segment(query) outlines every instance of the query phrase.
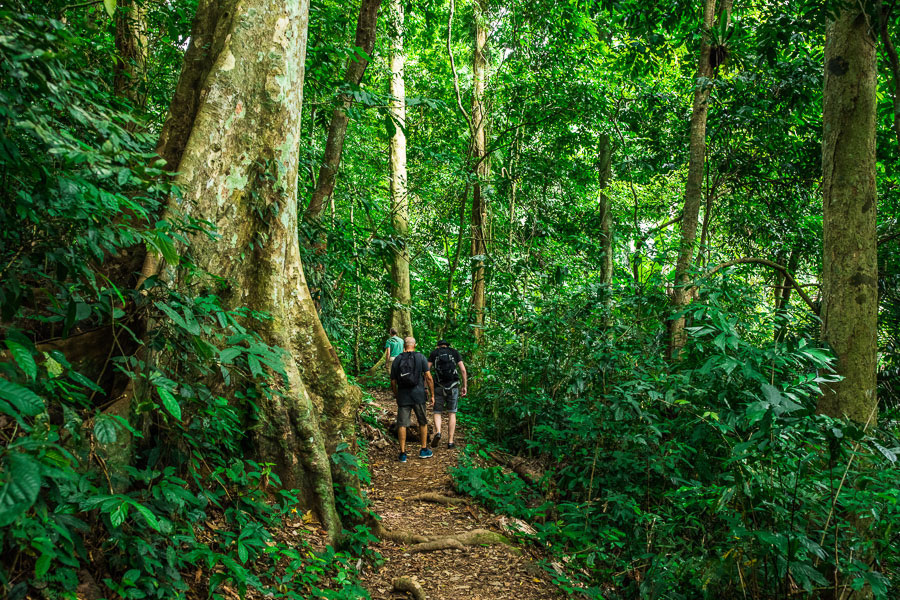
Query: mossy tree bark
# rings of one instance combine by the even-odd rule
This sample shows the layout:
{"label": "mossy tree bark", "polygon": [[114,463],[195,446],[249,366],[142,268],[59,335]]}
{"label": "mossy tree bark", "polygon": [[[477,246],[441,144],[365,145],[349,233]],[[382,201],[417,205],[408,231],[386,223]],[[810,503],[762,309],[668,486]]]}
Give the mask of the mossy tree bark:
{"label": "mossy tree bark", "polygon": [[409,206],[407,179],[407,145],[405,133],[406,119],[405,91],[404,10],[402,0],[390,0],[388,22],[391,43],[390,58],[391,73],[390,88],[391,97],[390,112],[394,127],[390,142],[390,179],[391,219],[396,245],[392,254],[390,267],[392,304],[390,309],[389,326],[396,329],[401,337],[413,336],[410,309],[411,297],[409,267],[410,255],[407,242],[408,230]]}
{"label": "mossy tree bark", "polygon": [[[349,119],[347,112],[350,108],[353,100],[351,96],[342,94],[332,114],[322,163],[314,192],[304,215],[304,221],[314,222],[319,220],[326,204],[333,194],[340,162]],[[359,85],[369,62],[367,56],[371,55],[375,47],[377,16],[382,0],[362,0],[359,13],[354,45],[364,51],[365,55],[356,54],[349,62],[344,80],[345,85],[355,87]]]}
{"label": "mossy tree bark", "polygon": [[[706,145],[706,131],[710,90],[709,79],[713,77],[716,67],[711,60],[712,56],[721,57],[720,53],[712,54],[709,31],[715,22],[717,11],[720,19],[729,19],[733,0],[722,0],[717,8],[717,0],[705,0],[703,11],[701,49],[696,78],[690,126],[688,177],[686,181],[681,226],[680,248],[675,267],[674,288],[669,302],[675,312],[681,311],[691,301],[690,269],[694,259],[700,210],[703,195],[702,184],[705,167]],[[677,361],[686,342],[685,318],[681,316],[668,321],[669,337],[669,357]]]}
{"label": "mossy tree bark", "polygon": [[485,322],[485,261],[487,254],[487,216],[486,199],[483,194],[483,184],[490,174],[490,166],[486,150],[486,113],[484,97],[485,93],[487,64],[486,55],[487,33],[486,24],[488,5],[487,0],[475,0],[475,32],[473,58],[473,90],[471,120],[472,135],[471,146],[471,154],[474,165],[473,200],[471,215],[471,229],[472,291],[473,322],[476,341],[480,347],[483,341],[483,330]]}
{"label": "mossy tree bark", "polygon": [[[203,58],[195,65],[187,65],[175,96],[193,100],[173,107],[162,141],[163,148],[181,145],[175,132],[187,133],[178,165],[177,183],[183,194],[178,209],[187,215],[214,223],[218,236],[214,239],[198,234],[189,247],[194,264],[227,283],[217,292],[226,307],[247,307],[272,317],[255,327],[266,342],[285,349],[284,366],[287,377],[273,376],[269,384],[280,393],[266,396],[259,400],[259,422],[251,434],[259,458],[273,463],[285,487],[301,489],[306,500],[315,507],[332,539],[340,535],[341,523],[336,510],[325,432],[336,433],[345,428],[349,405],[359,392],[349,387],[315,312],[300,263],[297,233],[297,167],[309,0],[204,0],[200,4],[188,55]],[[187,271],[177,271],[170,284],[186,288],[197,283]],[[348,404],[323,405],[335,400],[348,400]],[[333,384],[338,389],[320,394]],[[325,427],[319,424],[324,411]]]}
{"label": "mossy tree bark", "polygon": [[822,337],[834,350],[838,358],[837,370],[844,380],[825,387],[818,405],[819,412],[873,426],[877,419],[876,372],[877,333],[876,172],[875,152],[876,111],[876,47],[868,15],[868,1],[857,5],[849,5],[826,27],[825,72],[823,113],[824,132],[822,153],[823,177],[824,236],[822,283]]}

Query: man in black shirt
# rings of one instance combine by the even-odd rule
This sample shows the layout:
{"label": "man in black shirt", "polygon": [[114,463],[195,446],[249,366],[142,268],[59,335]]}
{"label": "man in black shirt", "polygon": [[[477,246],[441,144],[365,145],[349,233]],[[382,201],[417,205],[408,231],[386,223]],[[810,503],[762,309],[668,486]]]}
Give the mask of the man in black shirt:
{"label": "man in black shirt", "polygon": [[411,425],[411,412],[415,412],[420,432],[421,447],[419,458],[426,459],[433,456],[433,452],[428,449],[426,403],[426,385],[433,403],[434,399],[434,384],[428,362],[423,354],[415,351],[416,339],[407,336],[404,340],[404,351],[394,359],[391,371],[391,386],[398,405],[398,434],[400,446],[399,462],[407,462],[406,445],[406,428]]}
{"label": "man in black shirt", "polygon": [[448,449],[455,448],[454,438],[459,397],[467,395],[467,372],[459,352],[450,346],[446,340],[440,340],[428,359],[428,366],[434,372],[435,382],[432,407],[433,409],[436,433],[430,445],[435,449],[441,438],[442,414],[445,412],[449,413],[448,434]]}

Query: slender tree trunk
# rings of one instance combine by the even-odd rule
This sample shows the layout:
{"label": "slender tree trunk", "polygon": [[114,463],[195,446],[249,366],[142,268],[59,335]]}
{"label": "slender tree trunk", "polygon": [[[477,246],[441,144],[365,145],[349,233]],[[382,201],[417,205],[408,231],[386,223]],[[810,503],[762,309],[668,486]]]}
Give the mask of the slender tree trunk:
{"label": "slender tree trunk", "polygon": [[609,134],[602,134],[600,141],[597,164],[600,193],[600,203],[599,207],[601,232],[601,245],[602,255],[600,267],[601,277],[601,283],[608,286],[612,284],[613,270],[613,248],[612,244],[613,232],[609,198],[606,192],[611,177],[612,151],[611,140]]}
{"label": "slender tree trunk", "polygon": [[390,141],[390,176],[391,220],[397,245],[392,254],[390,273],[391,277],[391,304],[389,326],[395,328],[400,336],[404,337],[413,335],[410,311],[411,298],[409,268],[410,255],[407,241],[409,209],[407,182],[407,167],[405,126],[406,118],[405,94],[404,12],[402,0],[390,0],[389,13],[389,28],[391,40],[390,62],[391,68],[390,90],[392,98],[390,102],[390,113],[395,126]]}
{"label": "slender tree trunk", "polygon": [[[273,463],[286,489],[299,488],[308,502],[315,507],[333,540],[341,534],[341,523],[335,507],[332,474],[325,441],[327,432],[333,444],[346,430],[346,414],[355,415],[354,397],[358,400],[358,390],[348,389],[344,374],[318,320],[300,263],[297,233],[297,191],[298,147],[309,5],[307,0],[201,0],[188,55],[205,57],[203,64],[185,66],[175,97],[191,97],[197,101],[173,106],[169,121],[187,136],[183,145],[168,132],[172,145],[183,147],[176,182],[183,194],[179,208],[187,215],[216,224],[218,236],[214,239],[199,234],[192,239],[191,252],[196,266],[229,283],[219,294],[226,308],[246,307],[272,316],[254,326],[265,342],[286,349],[283,359],[286,379],[270,375],[268,385],[278,393],[265,393],[258,401],[258,423],[252,429],[252,439],[259,459]],[[179,288],[197,284],[192,273],[178,271],[172,283]],[[320,413],[327,415],[325,432],[320,425]],[[199,90],[184,89],[200,82]]]}
{"label": "slender tree trunk", "polygon": [[114,66],[114,91],[117,96],[127,98],[135,107],[143,107],[146,99],[140,88],[146,73],[148,50],[146,31],[146,8],[143,3],[139,3],[132,0],[119,0],[115,15],[116,25],[115,42],[117,54],[117,60]]}
{"label": "slender tree trunk", "polygon": [[[334,189],[349,119],[347,113],[354,99],[348,95],[342,95],[338,106],[334,109],[328,132],[323,160],[312,197],[303,217],[306,222],[314,222],[320,219],[326,203],[330,202]],[[358,20],[355,39],[355,45],[363,50],[367,56],[372,54],[375,45],[377,16],[382,0],[362,0]],[[354,87],[359,85],[369,62],[365,56],[357,54],[355,59],[350,59],[344,81],[346,85]]]}
{"label": "slender tree trunk", "polygon": [[[793,288],[789,283],[785,273],[775,274],[779,283],[775,290],[775,314],[779,317],[776,321],[776,327],[774,339],[777,343],[784,341],[787,331],[787,312]],[[800,252],[798,248],[794,247],[791,251],[786,265],[789,273],[795,273],[799,264]]]}
{"label": "slender tree trunk", "polygon": [[[704,0],[703,29],[690,126],[689,167],[685,189],[680,246],[675,271],[675,283],[671,299],[672,309],[677,312],[687,306],[691,299],[690,278],[690,268],[694,259],[697,232],[702,194],[702,181],[705,168],[706,142],[706,131],[710,86],[704,82],[713,76],[714,68],[710,60],[711,52],[709,29],[713,26],[716,16],[716,0]],[[686,342],[685,318],[681,316],[669,320],[669,357],[677,361]],[[719,18],[728,20],[731,10],[731,0],[722,0],[718,10]]]}
{"label": "slender tree trunk", "polygon": [[483,330],[485,322],[485,259],[487,254],[486,231],[487,219],[486,200],[483,194],[482,184],[489,177],[490,167],[486,153],[486,113],[484,102],[487,64],[485,54],[487,39],[486,22],[487,0],[475,0],[475,33],[473,59],[473,93],[471,122],[472,126],[472,159],[475,165],[475,175],[473,185],[473,202],[471,216],[471,235],[472,239],[471,252],[473,272],[472,279],[473,283],[472,302],[474,317],[473,322],[476,342],[480,346],[483,342]]}
{"label": "slender tree trunk", "polygon": [[819,412],[835,417],[841,417],[872,426],[877,421],[876,371],[877,331],[877,258],[875,152],[876,113],[876,62],[875,43],[866,12],[868,1],[857,5],[849,5],[827,26],[825,52],[823,167],[824,237],[822,283],[822,337],[834,350],[838,358],[837,372],[843,377],[842,381],[825,386],[818,407]]}

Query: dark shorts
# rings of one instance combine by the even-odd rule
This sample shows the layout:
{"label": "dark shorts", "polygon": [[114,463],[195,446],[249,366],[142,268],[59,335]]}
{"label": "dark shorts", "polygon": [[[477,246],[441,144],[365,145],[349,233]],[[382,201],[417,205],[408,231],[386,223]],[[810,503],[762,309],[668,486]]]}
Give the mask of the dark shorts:
{"label": "dark shorts", "polygon": [[420,426],[427,426],[427,417],[425,409],[425,404],[417,403],[417,404],[405,406],[398,406],[398,425],[401,427],[410,427],[411,423],[411,414],[414,410],[419,427]]}
{"label": "dark shorts", "polygon": [[451,413],[456,413],[458,408],[459,390],[459,385],[447,389],[435,383],[434,394],[434,404],[433,413],[440,414],[444,412]]}

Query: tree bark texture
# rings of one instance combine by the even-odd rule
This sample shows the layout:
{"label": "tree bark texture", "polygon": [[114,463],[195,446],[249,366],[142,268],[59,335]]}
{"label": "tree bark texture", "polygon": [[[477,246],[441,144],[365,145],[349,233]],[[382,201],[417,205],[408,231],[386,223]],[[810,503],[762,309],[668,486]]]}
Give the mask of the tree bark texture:
{"label": "tree bark texture", "polygon": [[[253,428],[252,438],[259,459],[273,463],[286,488],[299,488],[318,514],[332,538],[340,535],[341,525],[335,506],[331,471],[320,414],[325,412],[325,433],[343,431],[347,416],[357,408],[329,402],[354,402],[359,392],[347,386],[343,371],[320,325],[303,275],[297,235],[297,176],[301,110],[309,5],[308,0],[201,0],[186,61],[195,56],[197,64],[186,64],[175,96],[195,101],[172,105],[164,147],[183,147],[176,182],[183,194],[177,209],[188,215],[215,224],[217,237],[194,236],[189,250],[196,266],[227,282],[218,293],[226,308],[245,307],[271,315],[255,327],[266,343],[286,349],[283,359],[287,380],[272,375],[269,385],[280,393],[263,396],[258,403],[258,422]],[[176,271],[172,284],[184,288],[198,284],[187,271]],[[184,144],[173,136],[176,130],[187,134]],[[188,88],[196,83],[200,86],[193,94]],[[336,388],[321,395],[330,385]]]}
{"label": "tree bark texture", "polygon": [[409,267],[410,255],[407,241],[408,231],[409,205],[407,179],[407,145],[405,133],[406,118],[405,91],[404,10],[402,0],[390,0],[388,25],[391,39],[390,61],[391,69],[390,90],[391,94],[390,113],[395,126],[390,141],[390,178],[391,220],[397,245],[392,254],[390,273],[391,277],[391,304],[389,326],[396,329],[400,337],[413,336],[410,309],[411,297]]}
{"label": "tree bark texture", "polygon": [[[329,127],[323,159],[318,178],[313,194],[304,216],[305,222],[315,222],[320,219],[325,206],[331,198],[334,190],[349,119],[347,113],[353,101],[352,97],[342,93],[338,106],[334,109]],[[356,29],[355,46],[363,50],[366,55],[371,55],[375,47],[377,16],[382,0],[362,0]],[[369,61],[365,56],[357,54],[355,58],[350,60],[344,80],[345,86],[354,87],[359,86]]]}
{"label": "tree bark texture", "polygon": [[863,5],[848,6],[826,29],[823,117],[824,129],[822,154],[823,176],[824,235],[822,283],[822,337],[833,349],[837,356],[837,370],[844,380],[825,386],[818,407],[819,412],[873,426],[877,419],[876,374],[877,332],[877,257],[875,153],[876,113],[876,63],[875,40]]}
{"label": "tree bark texture", "polygon": [[118,3],[115,15],[116,23],[115,43],[117,54],[117,60],[114,66],[114,91],[117,96],[126,98],[136,107],[144,106],[145,98],[141,91],[140,84],[145,79],[148,50],[146,31],[146,7],[132,0],[123,0]]}
{"label": "tree bark texture", "polygon": [[473,92],[471,125],[472,129],[471,152],[474,165],[473,200],[471,216],[472,297],[473,321],[476,342],[481,345],[483,341],[483,330],[485,322],[485,260],[487,253],[487,219],[486,200],[483,194],[483,182],[489,177],[490,167],[486,153],[486,112],[484,103],[487,63],[485,53],[487,40],[486,19],[488,5],[486,0],[475,0],[475,31],[473,61]]}
{"label": "tree bark texture", "polygon": [[[671,304],[674,311],[681,311],[691,301],[690,278],[690,268],[694,259],[702,192],[702,184],[705,167],[706,145],[706,131],[710,90],[709,80],[713,75],[714,70],[710,60],[711,52],[709,31],[715,23],[717,11],[720,19],[728,19],[731,11],[731,0],[723,0],[716,11],[717,0],[704,0],[703,29],[700,55],[696,77],[690,127],[688,177],[685,185],[684,206],[682,214],[680,248],[676,263],[674,288],[671,297]],[[681,316],[669,320],[669,355],[671,359],[678,359],[686,342],[685,318]]]}

